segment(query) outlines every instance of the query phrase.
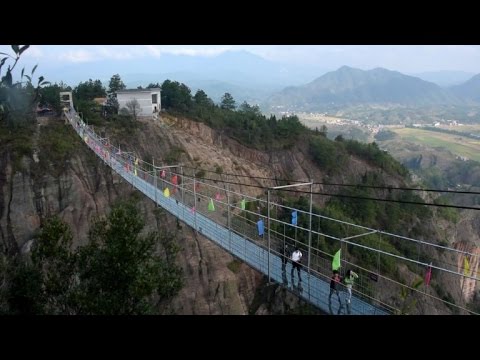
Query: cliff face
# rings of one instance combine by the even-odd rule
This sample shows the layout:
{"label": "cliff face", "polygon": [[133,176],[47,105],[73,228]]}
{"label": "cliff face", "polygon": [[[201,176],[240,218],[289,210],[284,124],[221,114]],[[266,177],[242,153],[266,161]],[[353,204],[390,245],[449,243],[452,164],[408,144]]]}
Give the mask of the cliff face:
{"label": "cliff face", "polygon": [[[162,305],[161,311],[166,314],[260,314],[291,313],[305,305],[292,294],[274,285],[266,286],[264,278],[261,274],[236,260],[229,254],[183,224],[178,229],[176,219],[164,212],[159,216],[152,201],[141,195],[106,166],[82,143],[73,130],[69,128],[68,139],[75,146],[72,154],[61,161],[45,158],[42,146],[35,144],[36,155],[32,158],[23,157],[20,167],[16,165],[8,152],[0,150],[0,234],[3,248],[11,252],[28,250],[45,217],[57,214],[71,226],[76,246],[86,243],[90,221],[93,217],[105,215],[117,198],[138,197],[146,220],[146,231],[167,227],[176,234],[176,240],[181,249],[175,261],[184,269],[185,286],[170,303]],[[256,177],[303,179],[313,179],[318,182],[325,180],[325,174],[309,159],[307,144],[300,144],[295,149],[270,152],[264,152],[248,148],[203,124],[184,119],[166,116],[160,121],[142,120],[134,134],[121,134],[111,129],[95,129],[102,132],[115,144],[120,144],[122,149],[135,152],[148,161],[153,158],[158,163],[170,156],[175,155],[177,161],[187,166],[209,169],[221,168],[224,174],[231,173],[248,176],[240,177],[212,174],[230,181],[255,185],[272,185]],[[361,177],[371,166],[355,158],[351,158],[347,169],[330,182],[350,182]],[[256,196],[263,194],[263,190],[234,184],[232,190]],[[385,181],[392,186],[399,185],[399,179],[385,175]],[[472,297],[475,284],[467,282],[464,287]],[[314,196],[314,202],[321,206],[326,198],[322,196]],[[470,262],[471,271],[477,271],[478,263]],[[317,185],[314,191],[322,191],[321,185]]]}
{"label": "cliff face", "polygon": [[[176,240],[180,248],[176,261],[184,270],[185,285],[177,296],[167,304],[162,304],[160,311],[166,314],[243,314],[255,313],[258,305],[252,311],[252,301],[259,298],[258,293],[263,288],[263,278],[261,274],[236,260],[229,254],[186,226],[177,229],[176,219],[164,211],[156,212],[153,202],[138,194],[132,187],[101,162],[78,138],[72,129],[68,140],[74,142],[75,152],[62,163],[42,159],[42,147],[35,143],[35,156],[31,158],[23,157],[20,167],[14,168],[14,162],[9,152],[0,150],[0,226],[1,248],[6,252],[28,252],[45,218],[56,214],[70,225],[74,236],[74,246],[87,243],[90,222],[94,217],[106,215],[115,199],[138,196],[146,223],[144,231],[159,230],[165,226],[176,234]],[[123,144],[129,148],[143,148],[159,160],[173,146],[181,145],[161,131],[146,131],[138,132],[131,144]],[[286,297],[291,304],[298,304],[299,300],[290,294],[283,294],[278,297],[281,304]],[[42,126],[51,126],[47,124],[39,127],[37,136],[41,137]],[[263,309],[261,313],[271,313]]]}

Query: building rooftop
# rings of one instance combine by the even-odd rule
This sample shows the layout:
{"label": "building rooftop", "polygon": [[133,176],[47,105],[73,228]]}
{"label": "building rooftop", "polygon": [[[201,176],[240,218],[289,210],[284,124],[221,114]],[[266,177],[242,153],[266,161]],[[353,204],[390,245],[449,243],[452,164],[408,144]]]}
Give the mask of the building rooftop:
{"label": "building rooftop", "polygon": [[129,89],[119,90],[118,89],[117,94],[120,93],[137,92],[150,92],[161,91],[161,89],[159,88],[150,88],[148,89]]}

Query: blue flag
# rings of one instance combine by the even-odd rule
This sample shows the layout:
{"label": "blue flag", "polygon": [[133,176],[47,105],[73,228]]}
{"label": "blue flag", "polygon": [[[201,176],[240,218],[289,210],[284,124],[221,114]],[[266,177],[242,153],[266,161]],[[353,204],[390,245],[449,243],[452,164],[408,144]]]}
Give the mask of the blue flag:
{"label": "blue flag", "polygon": [[293,211],[292,213],[292,217],[291,221],[292,225],[297,225],[297,215],[298,215],[297,211]]}
{"label": "blue flag", "polygon": [[257,223],[257,225],[259,236],[263,236],[264,232],[264,225],[263,220],[259,220]]}

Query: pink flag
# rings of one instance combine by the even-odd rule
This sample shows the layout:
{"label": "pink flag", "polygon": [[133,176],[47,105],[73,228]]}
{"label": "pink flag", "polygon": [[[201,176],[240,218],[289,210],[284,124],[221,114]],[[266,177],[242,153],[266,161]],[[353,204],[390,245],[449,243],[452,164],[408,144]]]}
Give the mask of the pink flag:
{"label": "pink flag", "polygon": [[432,269],[430,265],[427,270],[427,272],[425,278],[425,285],[428,286],[429,286],[429,285],[431,278],[431,273]]}
{"label": "pink flag", "polygon": [[218,193],[216,193],[215,197],[215,201],[216,200],[218,201],[222,199],[221,195]]}
{"label": "pink flag", "polygon": [[161,175],[162,178],[165,178],[166,175],[165,170],[162,170]]}
{"label": "pink flag", "polygon": [[196,210],[195,211],[195,207],[192,207],[191,209],[191,213],[194,214]]}

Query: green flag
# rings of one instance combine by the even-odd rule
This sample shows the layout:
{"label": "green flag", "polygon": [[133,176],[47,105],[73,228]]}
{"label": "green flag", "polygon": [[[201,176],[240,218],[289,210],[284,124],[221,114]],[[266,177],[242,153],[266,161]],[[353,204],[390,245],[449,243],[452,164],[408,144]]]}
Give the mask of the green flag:
{"label": "green flag", "polygon": [[210,211],[214,211],[215,209],[213,201],[213,199],[210,199],[210,201],[208,205],[208,210]]}
{"label": "green flag", "polygon": [[333,258],[332,265],[332,270],[338,270],[341,266],[340,258],[341,256],[341,249],[339,249],[336,253]]}
{"label": "green flag", "polygon": [[242,199],[241,202],[241,210],[245,210],[246,204],[246,203],[245,199]]}

